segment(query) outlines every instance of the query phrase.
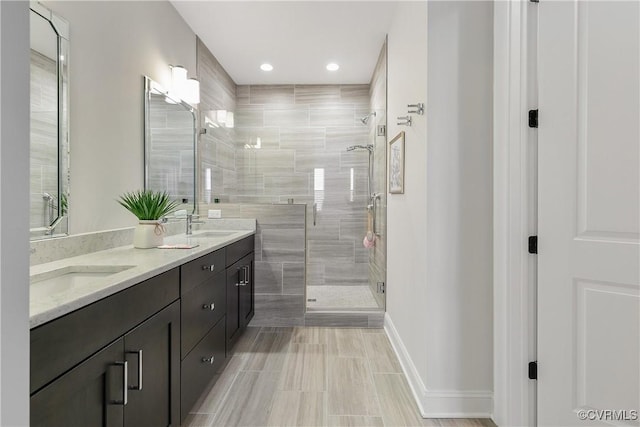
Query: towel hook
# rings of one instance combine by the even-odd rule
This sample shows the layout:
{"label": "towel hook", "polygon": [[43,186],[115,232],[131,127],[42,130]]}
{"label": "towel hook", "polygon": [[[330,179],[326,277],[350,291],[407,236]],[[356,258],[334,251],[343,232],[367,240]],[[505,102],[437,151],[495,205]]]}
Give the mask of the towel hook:
{"label": "towel hook", "polygon": [[398,120],[402,122],[398,122],[397,125],[407,126],[411,126],[412,124],[412,117],[410,116],[400,116],[402,117],[397,117],[397,121]]}
{"label": "towel hook", "polygon": [[411,109],[411,108],[415,108],[417,110],[409,110],[408,113],[410,114],[414,114],[423,115],[424,113],[424,103],[418,103],[414,104],[408,104],[407,107]]}

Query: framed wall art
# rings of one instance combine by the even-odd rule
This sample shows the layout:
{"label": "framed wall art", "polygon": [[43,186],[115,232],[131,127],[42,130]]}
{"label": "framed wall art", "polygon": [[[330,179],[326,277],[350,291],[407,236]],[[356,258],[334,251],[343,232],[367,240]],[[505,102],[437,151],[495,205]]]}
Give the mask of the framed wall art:
{"label": "framed wall art", "polygon": [[394,194],[404,194],[404,179],[405,157],[405,133],[403,130],[389,142],[389,193]]}

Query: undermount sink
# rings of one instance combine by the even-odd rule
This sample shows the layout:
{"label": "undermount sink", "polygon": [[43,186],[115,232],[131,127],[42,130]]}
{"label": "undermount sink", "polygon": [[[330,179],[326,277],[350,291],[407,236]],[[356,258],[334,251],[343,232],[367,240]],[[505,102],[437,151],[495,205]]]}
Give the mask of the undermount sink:
{"label": "undermount sink", "polygon": [[208,231],[195,234],[188,236],[191,238],[203,238],[222,237],[226,237],[232,235],[236,233],[236,231],[231,231],[216,230],[212,231]]}
{"label": "undermount sink", "polygon": [[132,265],[79,265],[75,266],[70,266],[30,276],[30,284],[45,287],[49,290],[62,291],[84,284],[93,279],[106,277],[136,267]]}

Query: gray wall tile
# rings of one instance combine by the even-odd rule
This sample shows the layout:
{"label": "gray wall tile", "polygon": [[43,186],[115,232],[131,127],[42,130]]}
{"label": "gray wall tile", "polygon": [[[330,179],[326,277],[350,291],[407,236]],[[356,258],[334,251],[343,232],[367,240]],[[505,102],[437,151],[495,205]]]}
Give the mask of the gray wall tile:
{"label": "gray wall tile", "polygon": [[[341,90],[340,86],[332,85],[296,85],[295,90],[295,104],[337,104],[341,102]],[[368,97],[368,87],[366,84],[367,90],[367,99]]]}
{"label": "gray wall tile", "polygon": [[255,292],[263,294],[267,293],[270,294],[282,294],[283,276],[283,265],[279,262],[274,263],[258,261],[254,261],[254,267],[255,271],[254,275],[255,283]]}
{"label": "gray wall tile", "polygon": [[252,128],[264,126],[264,110],[263,106],[247,105],[239,105],[236,110],[234,117],[235,125],[237,128],[248,127],[252,127]]}
{"label": "gray wall tile", "polygon": [[332,285],[347,286],[356,285],[366,285],[369,281],[369,271],[368,264],[359,264],[335,262],[336,263],[328,263],[325,268],[325,285]]}
{"label": "gray wall tile", "polygon": [[250,85],[250,103],[254,105],[258,104],[260,105],[283,104],[294,104],[294,85]]}
{"label": "gray wall tile", "polygon": [[333,172],[338,172],[340,168],[340,154],[329,152],[320,153],[301,151],[297,151],[295,158],[295,172],[313,172],[317,168],[323,168],[325,177],[331,177]]}
{"label": "gray wall tile", "polygon": [[354,241],[331,241],[315,240],[308,242],[308,246],[309,258],[318,261],[318,262],[331,263],[338,261],[354,263]]}
{"label": "gray wall tile", "polygon": [[304,262],[305,257],[304,234],[304,230],[280,229],[262,229],[262,260],[272,262],[276,261],[287,262]]}
{"label": "gray wall tile", "polygon": [[369,104],[369,95],[370,85],[344,85],[340,87],[340,91],[341,101],[345,103],[362,104]]}
{"label": "gray wall tile", "polygon": [[314,153],[322,152],[325,147],[325,130],[322,128],[294,128],[280,127],[280,148],[285,149],[308,150],[312,151]]}
{"label": "gray wall tile", "polygon": [[309,194],[309,186],[310,180],[309,174],[303,173],[277,174],[270,174],[272,173],[264,175],[264,190],[265,194],[305,195]]}
{"label": "gray wall tile", "polygon": [[242,127],[237,127],[235,130],[235,141],[237,150],[248,149],[274,149],[283,148],[285,147],[280,147],[280,139],[281,141],[280,130],[277,128],[268,128],[260,127],[256,128]]}
{"label": "gray wall tile", "polygon": [[355,126],[355,108],[343,108],[337,107],[335,108],[323,108],[321,109],[313,108],[309,110],[309,122],[311,126],[321,126],[325,127],[334,126]]}
{"label": "gray wall tile", "polygon": [[304,295],[305,291],[305,263],[283,263],[283,294],[292,295]]}
{"label": "gray wall tile", "polygon": [[297,106],[275,105],[273,106],[267,106],[264,111],[264,126],[269,127],[309,127],[309,110],[307,106]]}

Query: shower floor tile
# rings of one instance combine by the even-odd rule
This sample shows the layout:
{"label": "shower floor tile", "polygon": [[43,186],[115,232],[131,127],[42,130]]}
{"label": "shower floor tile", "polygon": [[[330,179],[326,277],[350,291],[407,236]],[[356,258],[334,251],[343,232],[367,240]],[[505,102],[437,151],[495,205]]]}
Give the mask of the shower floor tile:
{"label": "shower floor tile", "polygon": [[307,301],[307,309],[315,310],[316,309],[332,309],[336,310],[351,309],[378,309],[378,305],[368,286],[308,286],[306,295]]}

